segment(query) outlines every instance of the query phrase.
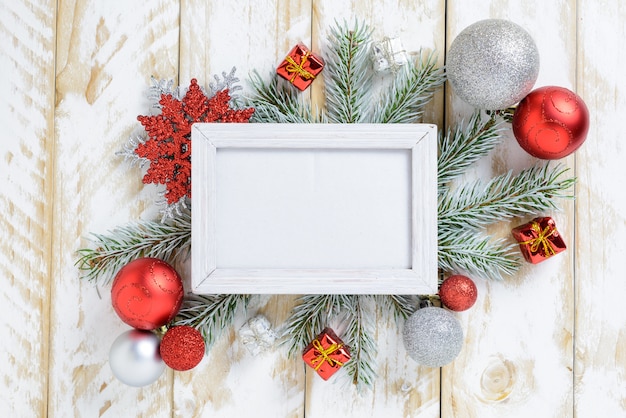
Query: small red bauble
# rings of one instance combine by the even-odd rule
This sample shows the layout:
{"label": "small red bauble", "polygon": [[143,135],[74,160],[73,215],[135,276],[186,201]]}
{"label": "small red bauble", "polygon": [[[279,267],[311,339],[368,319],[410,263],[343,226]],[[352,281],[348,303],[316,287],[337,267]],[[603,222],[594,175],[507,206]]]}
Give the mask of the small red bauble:
{"label": "small red bauble", "polygon": [[192,327],[188,326],[176,326],[168,330],[165,334],[160,345],[160,351],[161,357],[165,363],[171,368],[178,371],[184,371],[189,370],[197,366],[204,357],[205,349],[205,343],[199,331]]}
{"label": "small red bauble", "polygon": [[543,159],[558,159],[568,156],[579,148],[585,140],[589,129],[589,112],[583,100],[573,92],[565,88],[552,86],[547,86],[534,90],[521,101],[515,111],[512,124],[513,132],[520,146],[531,155]]}
{"label": "small red bauble", "polygon": [[118,272],[113,282],[111,293],[112,304],[114,309],[123,322],[135,328],[146,330],[153,330],[170,322],[178,312],[182,303],[184,293],[182,281],[173,267],[161,260],[153,258],[140,258],[129,263]]}
{"label": "small red bauble", "polygon": [[468,277],[461,275],[453,275],[444,280],[439,290],[439,294],[442,304],[447,308],[453,311],[463,311],[468,309],[473,306],[477,299],[477,289],[474,282]]}

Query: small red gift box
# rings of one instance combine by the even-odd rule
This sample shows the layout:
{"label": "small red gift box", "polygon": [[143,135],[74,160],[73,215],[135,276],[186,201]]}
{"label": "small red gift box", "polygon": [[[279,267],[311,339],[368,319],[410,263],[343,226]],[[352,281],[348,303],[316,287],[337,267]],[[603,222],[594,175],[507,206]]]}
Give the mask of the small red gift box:
{"label": "small red gift box", "polygon": [[326,381],[345,364],[350,358],[349,350],[330,328],[326,328],[305,348],[302,358],[311,367]]}
{"label": "small red gift box", "polygon": [[536,264],[549,258],[565,250],[566,246],[561,236],[557,230],[554,220],[549,217],[538,217],[528,223],[515,228],[512,231],[513,236],[519,243],[521,252],[526,260],[531,263]]}
{"label": "small red gift box", "polygon": [[324,62],[322,58],[314,54],[303,44],[297,44],[289,53],[285,59],[278,67],[276,71],[281,76],[289,81],[302,92],[310,85],[315,78],[322,70],[324,66]]}

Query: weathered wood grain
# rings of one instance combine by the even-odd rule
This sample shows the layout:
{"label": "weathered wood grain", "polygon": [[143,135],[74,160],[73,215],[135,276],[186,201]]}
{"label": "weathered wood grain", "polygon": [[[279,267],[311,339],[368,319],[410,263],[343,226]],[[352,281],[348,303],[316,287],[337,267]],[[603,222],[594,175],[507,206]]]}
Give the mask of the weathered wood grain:
{"label": "weathered wood grain", "polygon": [[213,81],[213,77],[236,67],[244,91],[249,91],[247,80],[251,71],[255,70],[264,77],[268,76],[297,42],[310,43],[311,19],[311,1],[279,0],[265,0],[249,2],[239,0],[226,2],[204,2],[196,0],[183,0],[182,5],[180,45],[180,83],[184,85],[192,78],[196,78],[203,85]]}
{"label": "weathered wood grain", "polygon": [[[357,394],[355,387],[346,382],[347,378],[341,374],[326,382],[317,377],[314,371],[307,370],[306,414],[315,417],[329,416],[392,417],[432,417],[439,416],[439,369],[421,368],[408,357],[402,344],[401,327],[388,313],[378,313],[376,319],[376,340],[379,350],[376,358],[378,378],[372,390]],[[442,64],[443,60],[445,25],[445,3],[438,0],[417,2],[403,1],[365,1],[343,2],[316,0],[313,6],[313,37],[312,46],[315,51],[324,51],[329,28],[344,21],[350,24],[356,19],[366,23],[373,29],[373,39],[380,40],[386,36],[400,38],[407,52],[416,52],[422,49],[437,50]],[[442,101],[436,100],[423,119],[425,123],[439,123],[443,114]],[[324,100],[320,86],[314,86],[314,101],[321,105]]]}
{"label": "weathered wood grain", "polygon": [[[465,345],[457,360],[442,370],[442,415],[452,417],[486,417],[571,416],[573,405],[572,387],[573,351],[574,214],[572,202],[562,202],[563,212],[546,214],[555,217],[560,232],[567,238],[571,250],[539,265],[525,264],[519,274],[502,282],[477,281],[479,300],[471,310],[459,315],[466,333]],[[524,27],[535,40],[541,57],[541,67],[536,86],[555,84],[573,88],[575,76],[575,1],[543,2],[476,2],[448,1],[447,41],[449,45],[459,32],[476,21],[488,18],[508,19]],[[516,171],[539,162],[520,149],[509,130],[504,143],[470,172],[467,177],[490,177],[511,169]],[[447,121],[454,124],[471,113],[471,108],[458,100],[448,87]],[[529,220],[525,218],[505,222],[489,230],[494,236],[510,239],[510,229]],[[571,159],[565,159],[564,163],[572,166]]]}
{"label": "weathered wood grain", "polygon": [[594,1],[580,1],[578,13],[578,53],[577,92],[585,101],[590,111],[590,131],[586,142],[576,154],[576,164],[579,183],[577,191],[576,246],[576,271],[575,408],[575,414],[579,417],[605,416],[610,417],[626,416],[626,312],[623,301],[626,290],[624,275],[624,255],[626,251],[626,203],[624,199],[624,161],[626,157],[625,137],[623,127],[626,108],[626,82],[622,70],[626,64],[623,41],[626,37],[626,30],[623,22],[626,11],[625,4],[618,2],[605,4],[601,7]]}
{"label": "weathered wood grain", "polygon": [[[241,416],[304,417],[304,366],[299,358],[287,358],[285,349],[278,348],[255,357],[240,343],[237,331],[247,319],[257,312],[265,314],[274,326],[283,324],[293,305],[293,296],[271,297],[258,297],[246,314],[238,317],[234,328],[213,347],[203,362],[192,372],[176,374],[175,394],[183,393],[187,395],[174,397],[174,412],[176,416],[201,416],[222,417]],[[247,80],[250,72],[254,69],[267,78],[295,43],[301,41],[310,44],[311,1],[280,0],[213,2],[183,0],[181,11],[180,60],[179,78],[184,86],[192,78],[197,78],[200,84],[206,85],[213,80],[213,75],[228,72],[235,66],[244,94],[250,89]]]}
{"label": "weathered wood grain", "polygon": [[88,244],[84,238],[89,232],[102,232],[140,217],[145,210],[153,206],[154,188],[141,185],[141,172],[138,168],[131,169],[115,152],[121,149],[132,130],[138,128],[135,116],[148,113],[148,103],[145,98],[150,76],[164,77],[174,72],[178,64],[178,3],[169,1],[147,1],[134,3],[131,8],[126,1],[101,2],[61,1],[58,8],[57,77],[57,101],[56,105],[54,227],[52,254],[52,301],[50,333],[50,395],[48,410],[49,416],[171,416],[171,375],[165,375],[156,383],[143,389],[127,387],[113,376],[108,363],[109,348],[114,339],[128,327],[120,321],[111,308],[109,286],[103,286],[99,291],[91,284],[79,281],[79,274],[74,265],[77,249]]}
{"label": "weathered wood grain", "polygon": [[51,233],[52,197],[54,112],[54,64],[55,2],[43,0],[4,2],[0,3],[0,64],[2,71],[0,80],[0,124],[2,128],[0,135],[0,214],[0,328],[0,416],[42,416],[46,414],[47,400],[48,339],[50,296],[49,286]]}
{"label": "weathered wood grain", "polygon": [[[426,0],[345,2],[280,0],[213,2],[194,0],[143,2],[71,0],[0,1],[0,125],[1,183],[0,194],[0,361],[1,365],[0,416],[218,416],[316,417],[321,416],[569,417],[622,416],[626,414],[626,318],[621,301],[626,291],[619,261],[626,248],[626,211],[621,193],[624,176],[619,169],[624,153],[621,119],[626,107],[621,46],[626,8],[618,3],[560,0],[555,2],[465,1]],[[254,357],[242,345],[236,332],[246,319],[261,312],[276,326],[284,322],[293,304],[293,296],[258,297],[194,372],[169,373],[147,389],[128,388],[113,378],[108,365],[109,346],[125,328],[111,309],[108,290],[79,282],[74,251],[88,243],[82,238],[90,231],[101,232],[139,217],[153,217],[155,189],[141,185],[141,173],[114,156],[132,130],[139,128],[134,116],[148,112],[144,96],[151,74],[159,78],[179,78],[184,85],[194,76],[204,85],[213,75],[237,66],[242,81],[253,67],[267,75],[295,42],[302,41],[319,52],[329,24],[356,17],[369,21],[376,36],[399,36],[407,49],[436,48],[443,63],[444,35],[448,44],[466,26],[483,18],[500,17],[519,23],[529,31],[539,47],[542,63],[537,86],[551,84],[577,89],[591,111],[591,130],[586,144],[565,163],[575,168],[579,180],[576,203],[563,204],[565,211],[554,215],[569,247],[567,252],[539,266],[526,265],[519,275],[502,283],[478,281],[479,301],[471,311],[459,314],[467,338],[459,359],[441,370],[418,368],[406,357],[398,328],[386,312],[376,314],[379,379],[373,392],[359,395],[339,378],[324,383],[297,358],[287,359],[282,348]],[[486,178],[510,168],[517,171],[534,163],[508,135],[507,142],[467,175]],[[447,91],[445,122],[442,96],[437,97],[424,121],[451,125],[472,111]],[[489,230],[496,236],[508,236],[509,228],[526,220],[519,219]],[[316,81],[308,94],[318,104],[323,102],[323,84]]]}

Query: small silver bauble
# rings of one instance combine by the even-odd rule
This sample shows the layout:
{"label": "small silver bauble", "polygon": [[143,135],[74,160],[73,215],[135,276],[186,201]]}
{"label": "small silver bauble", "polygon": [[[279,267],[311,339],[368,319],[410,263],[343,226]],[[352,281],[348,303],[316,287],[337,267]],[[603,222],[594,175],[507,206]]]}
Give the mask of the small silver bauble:
{"label": "small silver bauble", "polygon": [[478,108],[489,110],[496,110],[508,108],[518,102],[530,92],[537,78],[539,70],[539,53],[531,36],[520,26],[507,20],[495,19],[488,19],[474,23],[463,30],[453,41],[447,56],[446,71],[454,92],[464,101]]}
{"label": "small silver bauble", "polygon": [[441,367],[453,361],[460,352],[462,347],[464,337],[462,328],[456,317],[446,309],[435,307],[426,307],[418,310],[407,319],[403,333],[404,345],[409,356],[421,365],[431,367]]}
{"label": "small silver bauble", "polygon": [[156,381],[161,375],[165,369],[165,364],[162,360],[159,353],[159,348],[160,340],[156,335],[148,331],[134,329],[125,332],[118,336],[111,347],[109,355],[109,363],[112,371],[116,378],[122,382],[130,386],[140,387],[148,385]]}

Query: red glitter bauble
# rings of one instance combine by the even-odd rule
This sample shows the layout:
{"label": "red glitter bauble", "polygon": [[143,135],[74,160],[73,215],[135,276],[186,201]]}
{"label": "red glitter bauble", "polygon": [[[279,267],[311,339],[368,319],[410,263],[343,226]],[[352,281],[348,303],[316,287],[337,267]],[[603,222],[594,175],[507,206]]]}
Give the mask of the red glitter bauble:
{"label": "red glitter bauble", "polygon": [[461,275],[453,275],[444,280],[439,290],[439,294],[442,304],[447,308],[453,311],[463,311],[468,309],[473,306],[477,299],[477,289],[473,281],[468,277]]}
{"label": "red glitter bauble", "polygon": [[568,156],[579,148],[585,140],[589,129],[589,112],[583,100],[573,92],[565,88],[552,86],[537,88],[529,94],[520,102],[515,111],[512,124],[513,132],[520,146],[531,155],[543,159],[558,159]]}
{"label": "red glitter bauble", "polygon": [[153,330],[170,322],[178,312],[182,303],[184,293],[182,281],[173,267],[161,260],[153,258],[140,258],[129,263],[118,272],[113,282],[111,293],[112,304],[114,309],[123,322],[135,328],[146,330]]}
{"label": "red glitter bauble", "polygon": [[193,368],[200,363],[203,358],[205,351],[205,343],[199,331],[192,327],[188,326],[176,326],[168,330],[165,334],[160,345],[160,351],[161,357],[166,364],[171,368],[178,371],[185,371]]}

